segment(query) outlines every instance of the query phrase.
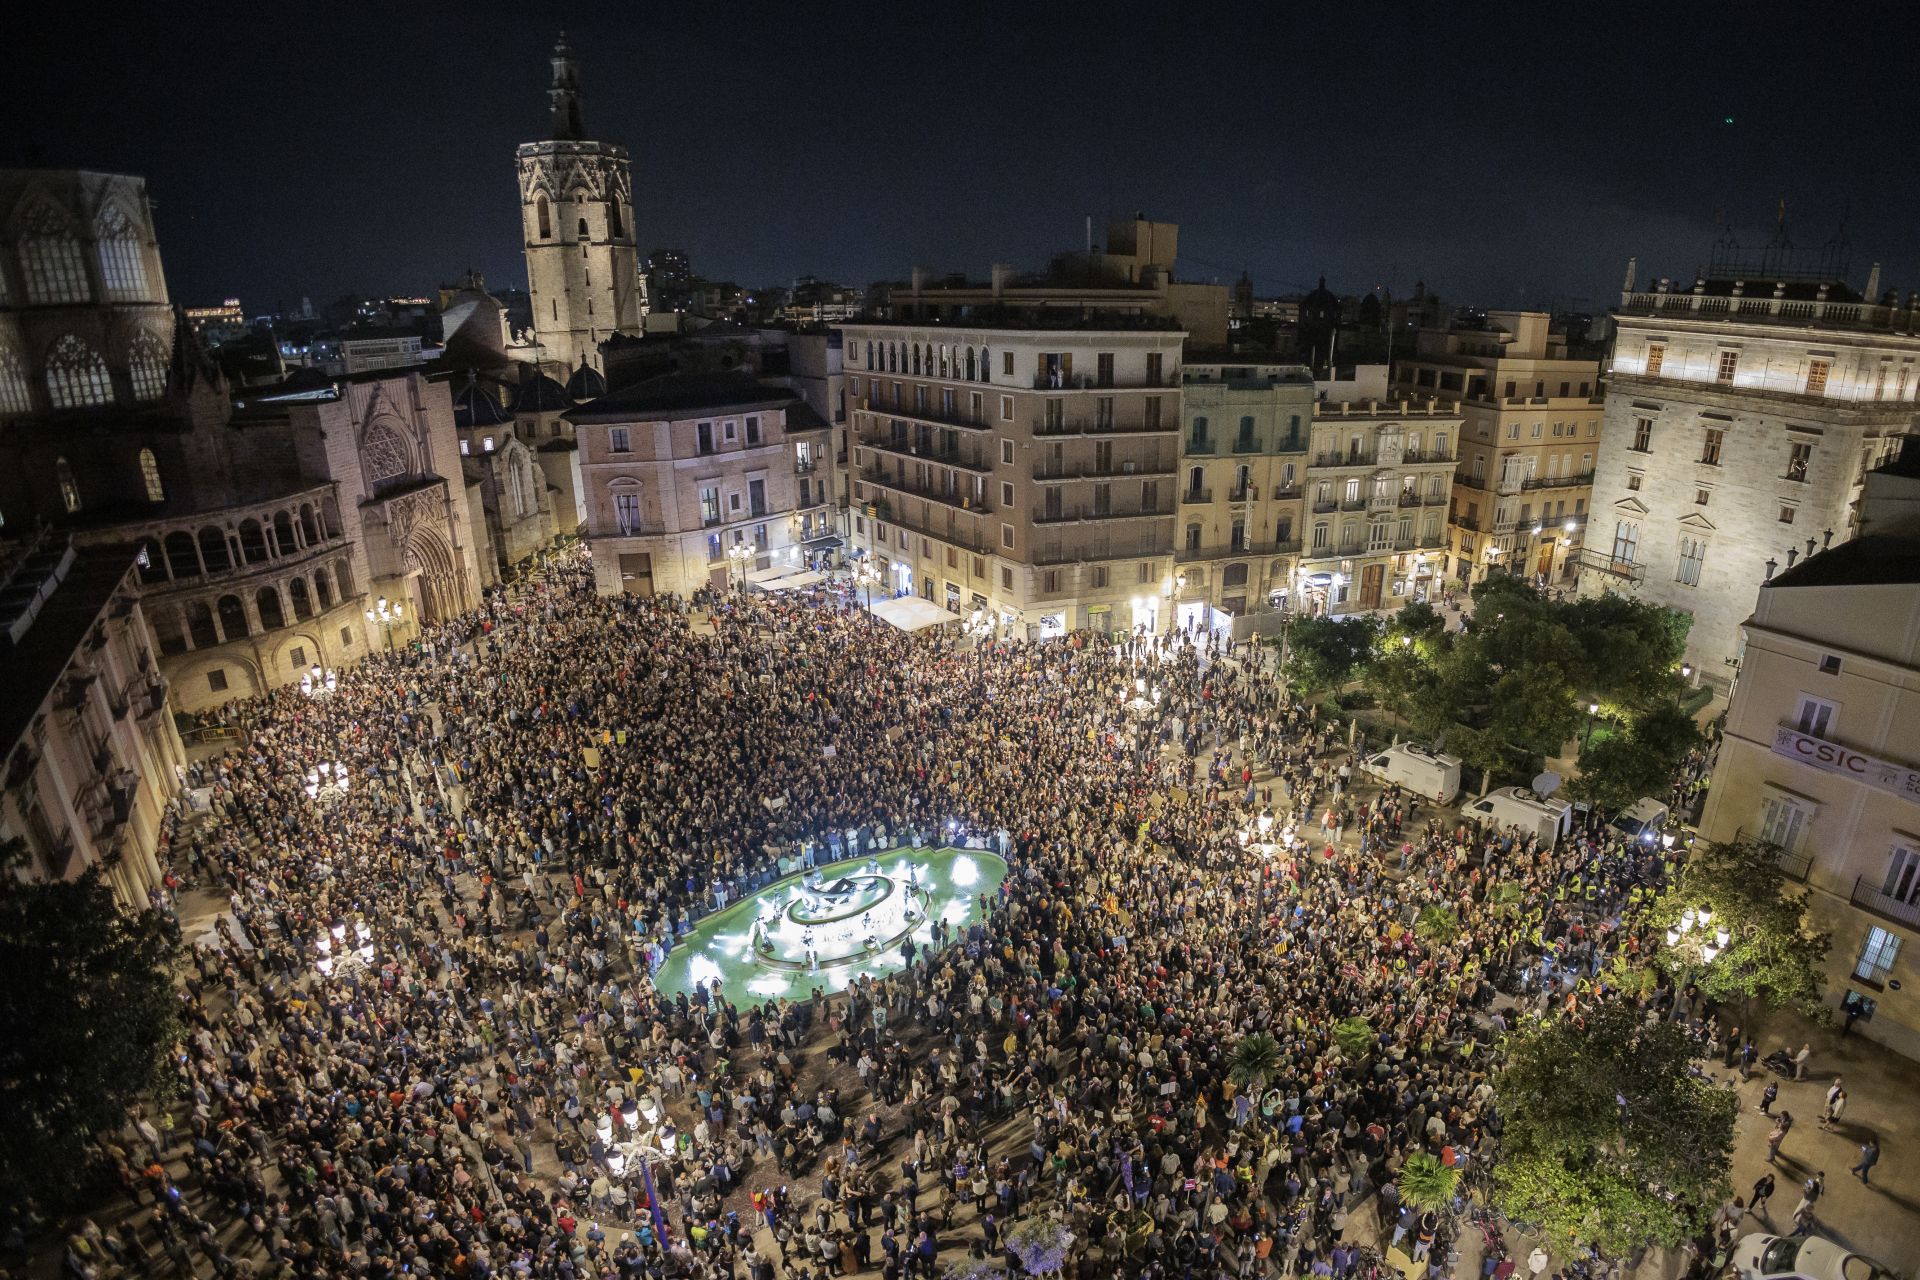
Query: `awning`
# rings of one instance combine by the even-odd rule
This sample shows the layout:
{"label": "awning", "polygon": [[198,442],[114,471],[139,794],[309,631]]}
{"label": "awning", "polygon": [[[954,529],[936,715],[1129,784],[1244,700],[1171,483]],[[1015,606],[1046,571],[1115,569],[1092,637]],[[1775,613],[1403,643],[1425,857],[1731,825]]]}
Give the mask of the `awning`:
{"label": "awning", "polygon": [[763,584],[785,575],[794,570],[795,566],[776,563],[765,568],[752,570],[746,574],[746,581],[751,584]]}
{"label": "awning", "polygon": [[801,545],[812,550],[830,550],[844,547],[844,540],[836,534],[828,534],[810,539],[803,540]]}
{"label": "awning", "polygon": [[943,624],[960,622],[960,618],[934,603],[917,597],[903,597],[876,601],[872,605],[872,613],[904,631],[915,632]]}
{"label": "awning", "polygon": [[764,590],[779,591],[810,587],[826,580],[826,575],[810,571],[806,571],[762,584]]}

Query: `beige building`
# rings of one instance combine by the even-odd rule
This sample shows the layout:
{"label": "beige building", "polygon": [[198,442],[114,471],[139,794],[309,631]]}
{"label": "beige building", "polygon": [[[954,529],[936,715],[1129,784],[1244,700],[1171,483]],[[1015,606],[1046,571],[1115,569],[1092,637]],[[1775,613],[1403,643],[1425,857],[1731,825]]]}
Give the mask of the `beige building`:
{"label": "beige building", "polygon": [[625,146],[587,140],[583,125],[576,63],[564,36],[553,50],[548,139],[519,145],[516,154],[524,243],[533,316],[533,356],[545,371],[564,377],[583,367],[605,372],[599,345],[615,332],[640,334],[645,295],[634,238],[630,162]]}
{"label": "beige building", "polygon": [[1438,398],[1322,402],[1315,405],[1307,463],[1304,542],[1298,567],[1301,607],[1336,615],[1373,609],[1391,609],[1437,596],[1446,560],[1446,517],[1462,421],[1458,400]]}
{"label": "beige building", "polygon": [[1920,1057],[1920,801],[1920,526],[1895,521],[1774,573],[1743,623],[1744,651],[1700,833],[1715,842],[1744,838],[1774,843],[1789,874],[1810,886],[1813,921],[1832,932],[1827,994],[1835,1005],[1852,995],[1872,1003],[1872,1015],[1856,1029],[1912,1057]]}
{"label": "beige building", "polygon": [[1693,614],[1686,655],[1703,679],[1725,690],[1739,661],[1740,627],[1768,561],[1810,538],[1847,537],[1865,475],[1914,429],[1920,385],[1920,310],[1880,298],[1876,267],[1862,296],[1834,275],[1795,274],[1768,260],[1749,273],[1739,263],[1723,263],[1688,287],[1660,279],[1651,290],[1636,289],[1631,266],[1624,286],[1609,372],[1591,510],[1597,526],[1581,553],[1581,591],[1619,590]]}
{"label": "beige building", "polygon": [[1419,331],[1416,352],[1398,364],[1394,378],[1402,394],[1458,398],[1463,419],[1449,520],[1447,572],[1460,582],[1478,582],[1492,569],[1512,573],[1548,586],[1572,579],[1587,524],[1602,416],[1599,359],[1570,356],[1565,335],[1551,331],[1549,315],[1541,312],[1492,311],[1484,328]]}
{"label": "beige building", "polygon": [[79,547],[67,535],[48,532],[27,544],[0,551],[0,759],[4,760],[4,791],[0,793],[0,840],[21,839],[29,857],[20,874],[35,880],[72,879],[91,867],[101,867],[118,900],[130,910],[146,909],[163,873],[156,856],[166,809],[178,794],[184,754],[141,609],[134,550],[129,547]]}
{"label": "beige building", "polygon": [[1259,628],[1258,616],[1291,604],[1298,591],[1297,570],[1305,524],[1304,498],[1316,394],[1312,374],[1303,367],[1274,368],[1190,363],[1183,367],[1184,426],[1180,439],[1179,513],[1175,529],[1174,624],[1186,628],[1206,628],[1232,621],[1238,635]]}
{"label": "beige building", "polygon": [[1145,319],[1116,324],[1099,314],[1075,314],[1077,327],[1051,328],[1015,316],[996,323],[855,322],[842,326],[850,424],[853,553],[880,569],[878,594],[918,596],[970,617],[980,609],[1019,633],[1052,634],[1083,628],[1105,631],[1169,627],[1183,333],[1168,322]]}
{"label": "beige building", "polygon": [[701,588],[737,589],[811,571],[833,537],[831,493],[823,457],[830,444],[828,424],[791,391],[760,382],[744,372],[661,375],[568,411],[578,446],[587,539],[600,592],[689,594]]}

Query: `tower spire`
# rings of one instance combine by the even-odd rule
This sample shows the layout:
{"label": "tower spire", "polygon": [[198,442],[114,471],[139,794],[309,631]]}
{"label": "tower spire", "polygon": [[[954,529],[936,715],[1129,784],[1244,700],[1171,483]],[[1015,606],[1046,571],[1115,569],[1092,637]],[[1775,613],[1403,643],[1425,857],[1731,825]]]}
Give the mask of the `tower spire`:
{"label": "tower spire", "polygon": [[562,30],[555,45],[551,59],[553,78],[549,93],[551,120],[550,135],[553,140],[583,140],[585,135],[580,109],[577,67],[566,34]]}

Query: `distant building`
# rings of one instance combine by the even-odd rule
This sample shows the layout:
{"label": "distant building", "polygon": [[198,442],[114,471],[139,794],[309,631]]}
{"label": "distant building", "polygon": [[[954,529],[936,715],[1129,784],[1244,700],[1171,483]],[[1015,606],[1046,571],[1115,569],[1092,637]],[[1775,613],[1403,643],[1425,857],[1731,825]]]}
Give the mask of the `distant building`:
{"label": "distant building", "polygon": [[179,794],[185,756],[141,608],[133,547],[78,547],[68,535],[48,532],[0,556],[0,838],[23,840],[27,850],[23,876],[35,881],[71,879],[97,866],[121,904],[131,910],[147,909],[164,875],[157,856],[167,808]]}
{"label": "distant building", "polygon": [[1449,517],[1450,573],[1460,582],[1478,582],[1490,571],[1508,572],[1543,585],[1558,585],[1574,577],[1586,528],[1602,418],[1599,359],[1571,356],[1564,335],[1551,332],[1549,316],[1542,312],[1490,311],[1483,328],[1420,329],[1416,348],[1396,363],[1395,380],[1400,394],[1458,399],[1464,421]]}
{"label": "distant building", "polygon": [[1769,561],[1810,536],[1848,536],[1864,477],[1915,428],[1920,382],[1920,310],[1880,292],[1877,266],[1862,293],[1850,288],[1832,261],[1800,267],[1791,250],[1775,245],[1755,261],[1718,249],[1713,267],[1688,287],[1660,279],[1651,290],[1638,289],[1630,264],[1618,311],[1591,504],[1596,527],[1581,555],[1580,589],[1624,591],[1692,614],[1687,656],[1703,680],[1725,690],[1740,656],[1739,628]]}
{"label": "distant building", "polygon": [[405,368],[423,363],[423,340],[418,334],[391,330],[351,330],[339,337],[337,344],[342,366],[341,372],[351,375],[381,370]]}
{"label": "distant building", "polygon": [[185,318],[195,331],[209,346],[217,347],[225,343],[245,336],[250,329],[238,298],[228,298],[218,307],[187,307],[184,312]]}

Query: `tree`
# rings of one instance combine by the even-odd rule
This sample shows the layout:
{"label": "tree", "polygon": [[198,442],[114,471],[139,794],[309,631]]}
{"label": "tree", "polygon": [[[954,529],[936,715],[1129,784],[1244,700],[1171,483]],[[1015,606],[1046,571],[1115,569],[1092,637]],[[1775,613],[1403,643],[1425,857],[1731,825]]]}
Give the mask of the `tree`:
{"label": "tree", "polygon": [[1360,1062],[1370,1054],[1376,1042],[1375,1030],[1365,1017],[1353,1016],[1341,1020],[1334,1027],[1333,1036],[1343,1055],[1349,1062]]}
{"label": "tree", "polygon": [[1417,1151],[1407,1157],[1396,1179],[1403,1201],[1422,1211],[1442,1209],[1452,1201],[1460,1178],[1459,1167],[1449,1167],[1429,1152]]}
{"label": "tree", "polygon": [[81,1187],[96,1135],[124,1124],[130,1104],[144,1095],[166,1095],[174,1082],[166,1055],[177,1034],[178,1002],[170,973],[177,947],[173,925],[157,913],[123,914],[96,867],[73,881],[27,884],[16,879],[12,868],[26,856],[23,843],[12,840],[0,853],[0,1011],[0,1112],[9,1118],[0,1128],[0,1198],[17,1207],[29,1196],[57,1203]]}
{"label": "tree", "polygon": [[1228,1056],[1228,1078],[1241,1090],[1254,1096],[1256,1100],[1279,1066],[1281,1059],[1281,1047],[1272,1035],[1264,1032],[1255,1032],[1242,1037],[1235,1043]]}
{"label": "tree", "polygon": [[1709,1217],[1731,1192],[1728,1176],[1737,1099],[1733,1092],[1694,1076],[1688,1070],[1696,1047],[1680,1024],[1648,1019],[1633,1005],[1610,1000],[1581,1015],[1527,1023],[1504,1040],[1506,1063],[1495,1080],[1496,1104],[1506,1118],[1505,1153],[1493,1170],[1495,1203],[1512,1219],[1541,1227],[1548,1236],[1576,1238],[1617,1257],[1649,1244],[1670,1247],[1705,1230]]}
{"label": "tree", "polygon": [[1579,771],[1569,788],[1574,796],[1606,811],[1627,807],[1643,796],[1664,794],[1680,764],[1702,738],[1695,722],[1671,699],[1653,705],[1636,717],[1627,734],[1614,734],[1582,747]]}
{"label": "tree", "polygon": [[1369,617],[1346,618],[1310,617],[1293,622],[1289,628],[1288,657],[1284,674],[1291,684],[1309,693],[1336,690],[1352,679],[1356,670],[1372,651],[1377,631],[1376,625]]}
{"label": "tree", "polygon": [[1429,943],[1444,944],[1452,941],[1459,933],[1459,922],[1457,914],[1451,908],[1435,903],[1422,908],[1415,919],[1414,928],[1416,936]]}
{"label": "tree", "polygon": [[[1717,1001],[1763,999],[1772,1007],[1791,1007],[1817,1019],[1827,1016],[1822,1002],[1824,961],[1832,940],[1829,933],[1811,928],[1807,922],[1808,892],[1791,889],[1779,861],[1779,847],[1755,841],[1696,845],[1678,884],[1655,904],[1649,917],[1658,927],[1676,927],[1688,907],[1712,913],[1701,933],[1726,931],[1728,943],[1711,961],[1695,969],[1695,979],[1704,995]],[[1684,961],[1680,954],[1669,952],[1669,961]]]}

